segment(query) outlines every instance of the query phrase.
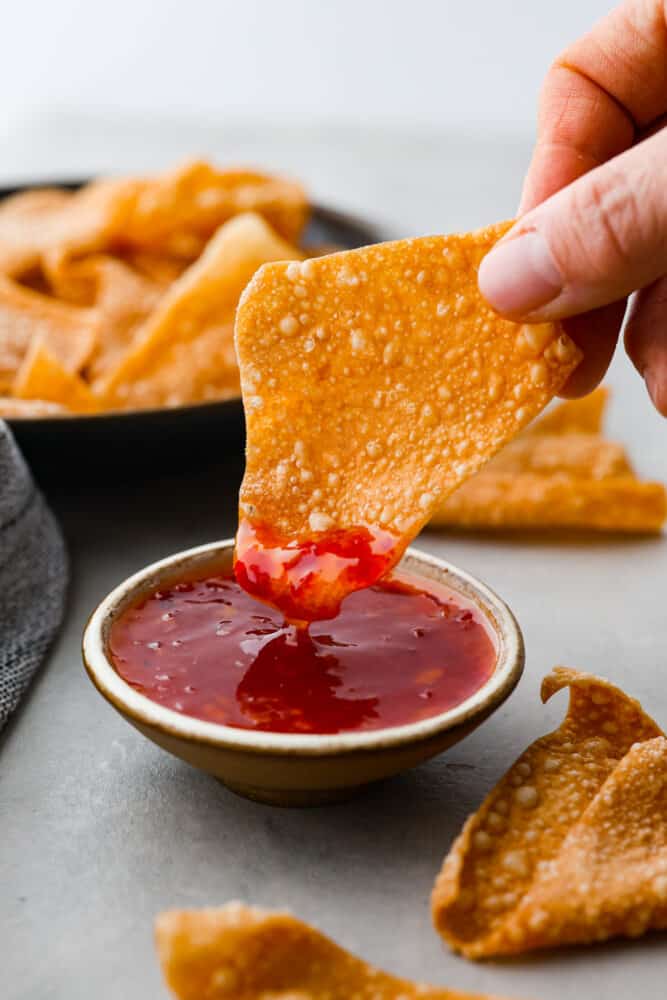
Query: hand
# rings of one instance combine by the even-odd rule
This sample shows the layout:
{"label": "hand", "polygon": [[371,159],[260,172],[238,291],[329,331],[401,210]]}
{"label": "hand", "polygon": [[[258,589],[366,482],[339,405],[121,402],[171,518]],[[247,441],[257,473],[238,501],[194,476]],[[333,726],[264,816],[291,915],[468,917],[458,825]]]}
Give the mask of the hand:
{"label": "hand", "polygon": [[629,294],[635,292],[625,330],[625,346],[658,411],[667,417],[667,128],[661,128],[667,112],[667,3],[660,0],[626,0],[588,34],[568,48],[548,72],[541,95],[537,142],[523,190],[519,221],[483,261],[479,273],[479,288],[492,306],[511,319],[537,321],[565,319],[565,329],[584,351],[584,358],[565,388],[564,395],[580,395],[591,390],[604,375],[616,345]]}

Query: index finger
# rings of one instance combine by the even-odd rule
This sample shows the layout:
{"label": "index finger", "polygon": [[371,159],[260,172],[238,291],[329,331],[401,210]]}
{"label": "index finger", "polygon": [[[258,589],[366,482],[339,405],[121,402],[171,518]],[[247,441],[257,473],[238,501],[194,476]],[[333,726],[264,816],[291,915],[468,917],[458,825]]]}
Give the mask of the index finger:
{"label": "index finger", "polygon": [[522,214],[590,170],[630,147],[639,133],[667,111],[667,19],[665,5],[661,0],[628,0],[604,18],[586,35],[567,48],[550,69],[541,92],[537,142],[524,185],[520,208]]}

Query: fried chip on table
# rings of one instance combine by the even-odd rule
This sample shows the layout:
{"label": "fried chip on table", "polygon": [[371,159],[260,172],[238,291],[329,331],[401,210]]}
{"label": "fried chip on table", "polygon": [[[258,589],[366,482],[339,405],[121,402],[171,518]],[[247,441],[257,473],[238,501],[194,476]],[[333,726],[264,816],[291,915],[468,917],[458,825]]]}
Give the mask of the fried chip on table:
{"label": "fried chip on table", "polygon": [[579,361],[579,351],[556,325],[523,327],[501,319],[487,307],[477,289],[477,268],[483,256],[508,227],[502,224],[473,234],[430,237],[387,243],[297,263],[267,265],[259,271],[244,294],[237,313],[236,336],[248,437],[246,468],[240,499],[241,515],[269,525],[283,535],[296,539],[334,528],[377,525],[401,539],[395,558],[430,516],[441,499],[472,474],[544,407]]}
{"label": "fried chip on table", "polygon": [[67,305],[41,294],[22,287],[10,279],[0,275],[0,392],[6,392],[11,386],[31,344],[38,339],[42,341],[53,355],[59,359],[65,369],[71,372],[79,371],[93,352],[98,332],[98,319],[95,312]]}
{"label": "fried chip on table", "polygon": [[622,445],[607,440],[599,434],[609,393],[602,387],[580,400],[562,402],[530,425],[475,476],[440,503],[431,520],[433,526],[494,529],[587,529],[597,531],[633,533],[659,533],[667,517],[667,491],[662,483],[638,480]]}
{"label": "fried chip on table", "polygon": [[609,390],[604,386],[599,386],[586,396],[577,399],[560,401],[544,413],[526,429],[526,434],[545,434],[552,435],[570,433],[579,433],[600,434],[606,407],[609,397]]}
{"label": "fried chip on table", "polygon": [[156,919],[156,943],[164,977],[173,994],[181,1000],[352,1000],[482,1000],[481,996],[414,983],[377,970],[337,945],[316,930],[287,913],[275,912],[231,903],[219,909],[165,912]]}
{"label": "fried chip on table", "polygon": [[233,337],[234,317],[240,293],[259,266],[267,261],[299,258],[299,252],[275,234],[261,216],[250,213],[234,218],[220,228],[202,255],[165,294],[138,334],[135,343],[113,371],[95,385],[110,407],[139,408],[176,405],[238,395],[239,381]]}
{"label": "fried chip on table", "polygon": [[[663,733],[637,702],[605,680],[565,668],[557,668],[542,682],[543,701],[565,686],[571,691],[568,713],[558,730],[535,742],[511,768],[464,827],[444,863],[433,890],[432,909],[435,927],[453,948],[470,958],[507,955],[547,946],[588,941],[661,924],[664,912],[656,904],[663,890],[667,900],[667,779]],[[656,831],[647,830],[649,800],[655,809]],[[580,885],[571,879],[576,870]],[[621,888],[624,871],[628,882]]]}
{"label": "fried chip on table", "polygon": [[31,348],[18,373],[13,387],[13,394],[18,399],[47,401],[60,404],[75,413],[94,413],[100,409],[100,402],[81,377],[65,368],[60,361],[41,341],[37,341]]}
{"label": "fried chip on table", "polygon": [[564,474],[577,479],[592,479],[596,480],[632,475],[632,469],[623,446],[615,442],[607,441],[597,434],[581,433],[565,433],[561,434],[529,434],[521,435],[501,450],[483,471],[513,475],[534,474],[545,476]]}
{"label": "fried chip on table", "polygon": [[465,483],[438,508],[430,522],[434,526],[486,529],[585,529],[604,532],[647,534],[660,532],[667,517],[667,497],[663,483],[645,482],[628,475],[605,479],[575,480],[570,476],[561,474],[549,477],[532,474],[515,475],[489,471],[484,472]]}

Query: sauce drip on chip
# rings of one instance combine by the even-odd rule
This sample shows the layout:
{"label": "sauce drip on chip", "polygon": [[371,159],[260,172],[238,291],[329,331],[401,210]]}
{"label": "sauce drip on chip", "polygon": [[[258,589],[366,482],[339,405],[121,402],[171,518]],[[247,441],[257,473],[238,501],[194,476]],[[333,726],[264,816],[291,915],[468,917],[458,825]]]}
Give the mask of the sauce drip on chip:
{"label": "sauce drip on chip", "polygon": [[389,532],[367,527],[318,533],[303,541],[278,537],[270,527],[254,525],[247,519],[241,521],[237,535],[234,568],[236,578],[244,589],[259,599],[277,607],[290,622],[306,622],[337,617],[343,597],[376,582],[396,560],[395,550],[399,540]]}
{"label": "sauce drip on chip", "polygon": [[[284,611],[289,618],[307,621],[328,617],[348,592],[373,583],[392,567],[441,502],[543,409],[579,361],[580,352],[557,325],[521,326],[500,318],[486,305],[477,288],[477,270],[481,259],[508,227],[508,223],[468,235],[437,236],[386,243],[309,260],[266,264],[258,270],[243,294],[236,316],[235,334],[247,428],[246,470],[240,494],[240,531],[237,550],[237,579],[257,596]],[[351,551],[359,554],[358,565],[335,561]],[[361,547],[372,538],[368,554],[360,556]]]}
{"label": "sauce drip on chip", "polygon": [[370,730],[414,722],[456,706],[476,691],[492,673],[497,658],[494,637],[476,609],[457,594],[436,583],[427,591],[417,588],[418,579],[402,574],[350,595],[334,622],[313,623],[308,630],[286,624],[281,616],[247,594],[230,574],[174,581],[124,611],[111,627],[110,648],[115,669],[130,684],[151,699],[187,715],[240,728],[290,733],[329,733]]}

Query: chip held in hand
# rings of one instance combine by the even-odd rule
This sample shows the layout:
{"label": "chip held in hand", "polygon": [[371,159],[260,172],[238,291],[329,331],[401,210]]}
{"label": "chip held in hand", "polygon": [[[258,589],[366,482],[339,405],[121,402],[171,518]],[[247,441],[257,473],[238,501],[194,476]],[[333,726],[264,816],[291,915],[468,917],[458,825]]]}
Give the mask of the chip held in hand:
{"label": "chip held in hand", "polygon": [[440,502],[542,410],[580,360],[579,350],[557,325],[522,326],[502,319],[487,306],[476,287],[479,261],[510,225],[502,224],[471,234],[401,240],[299,262],[271,263],[260,268],[244,292],[237,313],[235,333],[247,427],[246,471],[240,494],[240,530],[237,541],[237,578],[252,594],[281,608],[290,619],[312,620],[332,616],[347,593],[373,583],[393,566]]}

